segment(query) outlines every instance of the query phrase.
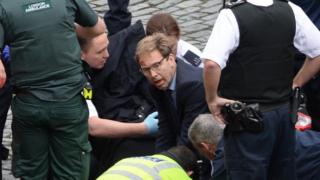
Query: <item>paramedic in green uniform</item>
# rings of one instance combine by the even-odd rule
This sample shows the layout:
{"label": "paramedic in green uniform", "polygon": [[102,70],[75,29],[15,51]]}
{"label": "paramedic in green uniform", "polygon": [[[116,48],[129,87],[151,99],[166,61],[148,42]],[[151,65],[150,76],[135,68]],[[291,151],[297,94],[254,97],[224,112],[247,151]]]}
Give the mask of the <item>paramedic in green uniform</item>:
{"label": "paramedic in green uniform", "polygon": [[10,47],[12,80],[15,96],[12,103],[13,120],[12,124],[13,138],[13,173],[16,177],[26,180],[43,180],[48,179],[50,170],[50,179],[87,179],[88,172],[90,145],[88,141],[88,110],[85,101],[80,93],[85,84],[85,78],[80,57],[80,50],[76,33],[85,38],[92,38],[105,32],[105,26],[103,22],[89,6],[85,0],[10,0],[0,2],[0,47],[7,43]]}

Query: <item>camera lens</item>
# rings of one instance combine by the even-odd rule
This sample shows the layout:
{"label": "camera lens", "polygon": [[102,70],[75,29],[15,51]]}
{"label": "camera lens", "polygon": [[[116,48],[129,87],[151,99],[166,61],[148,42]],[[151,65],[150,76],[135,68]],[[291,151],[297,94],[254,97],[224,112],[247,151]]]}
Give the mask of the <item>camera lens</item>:
{"label": "camera lens", "polygon": [[232,110],[237,112],[242,110],[243,108],[243,104],[238,102],[234,102],[236,103],[231,104],[231,108]]}

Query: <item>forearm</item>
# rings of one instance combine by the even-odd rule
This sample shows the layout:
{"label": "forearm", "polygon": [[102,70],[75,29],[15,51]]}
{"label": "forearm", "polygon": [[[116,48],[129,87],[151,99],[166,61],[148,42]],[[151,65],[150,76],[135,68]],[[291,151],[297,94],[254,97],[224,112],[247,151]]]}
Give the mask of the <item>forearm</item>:
{"label": "forearm", "polygon": [[204,83],[206,98],[207,103],[209,104],[213,102],[218,96],[217,92],[221,74],[221,69],[219,65],[218,64],[214,62],[209,60],[205,60],[204,67]]}
{"label": "forearm", "polygon": [[318,56],[316,57],[311,59],[309,58],[306,59],[302,67],[299,71],[295,77],[293,81],[293,87],[301,87],[306,83],[319,72],[320,68],[320,56]]}
{"label": "forearm", "polygon": [[84,27],[77,24],[76,25],[76,29],[77,35],[81,38],[93,38],[97,36],[101,35],[101,34],[106,32],[106,27],[104,22],[99,16],[97,22],[93,27]]}
{"label": "forearm", "polygon": [[144,135],[148,133],[146,125],[143,123],[127,123],[115,121],[114,120],[102,119],[96,116],[89,118],[89,134],[93,136],[100,137],[113,138],[132,137],[137,136]]}

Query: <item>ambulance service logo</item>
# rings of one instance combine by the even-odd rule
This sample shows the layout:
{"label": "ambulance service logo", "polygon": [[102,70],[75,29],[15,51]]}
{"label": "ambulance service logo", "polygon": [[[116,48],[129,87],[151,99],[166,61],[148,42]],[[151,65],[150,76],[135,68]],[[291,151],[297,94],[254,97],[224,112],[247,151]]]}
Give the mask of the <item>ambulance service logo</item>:
{"label": "ambulance service logo", "polygon": [[30,4],[25,5],[24,8],[25,13],[28,13],[42,10],[51,8],[51,2],[49,1],[40,1],[42,2],[38,2]]}

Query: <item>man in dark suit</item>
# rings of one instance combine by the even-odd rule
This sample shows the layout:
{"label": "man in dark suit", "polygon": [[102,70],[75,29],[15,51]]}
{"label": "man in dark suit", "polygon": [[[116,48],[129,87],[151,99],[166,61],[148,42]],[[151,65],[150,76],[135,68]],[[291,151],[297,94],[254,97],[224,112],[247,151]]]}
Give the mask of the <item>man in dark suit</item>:
{"label": "man in dark suit", "polygon": [[173,46],[174,45],[164,34],[156,33],[141,40],[137,47],[136,54],[136,58],[141,67],[141,71],[152,85],[151,89],[151,93],[155,101],[156,107],[159,113],[159,133],[156,142],[156,151],[160,152],[177,145],[186,145],[192,148],[192,146],[188,138],[188,128],[195,118],[201,113],[208,112],[208,108],[206,104],[204,89],[202,81],[202,70],[199,68],[191,66],[176,58]]}

